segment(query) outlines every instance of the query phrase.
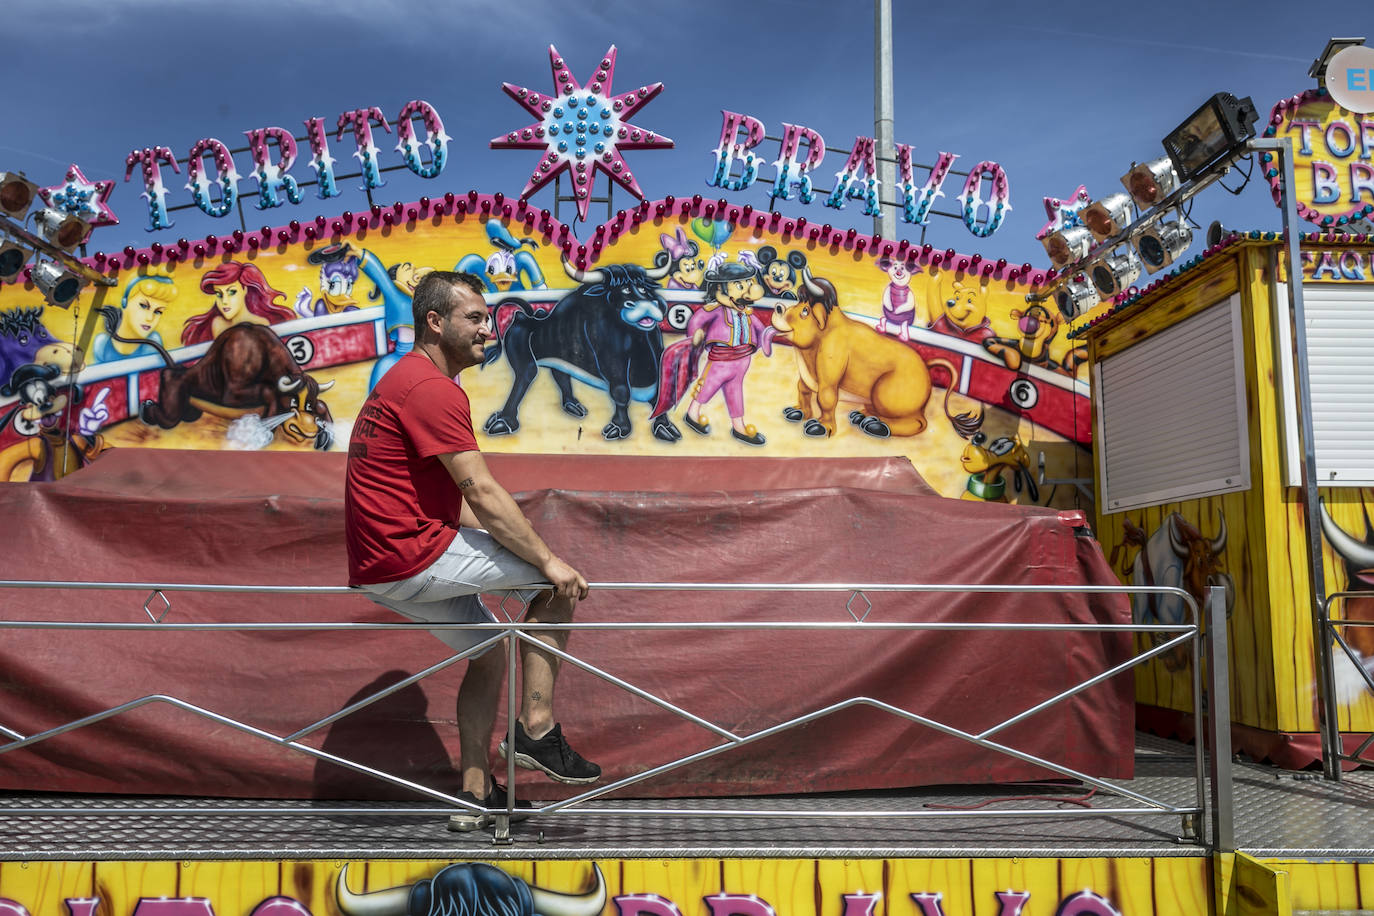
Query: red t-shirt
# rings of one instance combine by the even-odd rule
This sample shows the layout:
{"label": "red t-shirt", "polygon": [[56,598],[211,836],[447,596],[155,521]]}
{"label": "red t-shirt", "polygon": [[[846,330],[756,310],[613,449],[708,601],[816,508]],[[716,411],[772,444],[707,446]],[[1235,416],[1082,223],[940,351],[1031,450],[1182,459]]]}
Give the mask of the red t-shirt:
{"label": "red t-shirt", "polygon": [[448,548],[459,526],[462,495],[437,455],[477,450],[467,396],[456,381],[445,376],[423,352],[408,352],[381,378],[357,414],[350,441],[345,487],[345,524],[350,586],[402,580],[430,566]]}

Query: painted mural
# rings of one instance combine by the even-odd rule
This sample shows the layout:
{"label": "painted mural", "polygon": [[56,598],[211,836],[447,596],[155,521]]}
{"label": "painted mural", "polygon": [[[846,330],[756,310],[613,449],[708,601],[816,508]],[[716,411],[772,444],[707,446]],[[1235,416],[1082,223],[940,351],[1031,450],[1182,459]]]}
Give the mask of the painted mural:
{"label": "painted mural", "polygon": [[28,283],[0,287],[1,480],[53,479],[110,447],[331,449],[346,441],[357,409],[377,378],[414,345],[410,298],[417,281],[432,269],[464,269],[483,277],[497,328],[484,367],[464,378],[481,424],[480,445],[489,451],[730,455],[906,455],[940,493],[970,499],[1074,506],[1074,489],[1040,481],[1086,477],[1089,421],[1083,350],[1069,342],[1058,311],[1025,301],[1037,271],[927,246],[895,245],[695,198],[642,204],[595,229],[589,245],[574,245],[567,227],[525,205],[475,194],[324,220],[111,257],[98,264],[114,285],[88,285],[70,310],[55,309]]}

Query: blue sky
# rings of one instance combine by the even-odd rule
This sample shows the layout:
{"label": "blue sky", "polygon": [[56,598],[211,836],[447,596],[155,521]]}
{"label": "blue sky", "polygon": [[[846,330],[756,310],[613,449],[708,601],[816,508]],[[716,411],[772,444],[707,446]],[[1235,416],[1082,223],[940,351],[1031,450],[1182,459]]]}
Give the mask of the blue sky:
{"label": "blue sky", "polygon": [[[375,196],[381,204],[468,189],[518,195],[540,153],[489,149],[489,139],[533,120],[500,90],[503,81],[552,92],[547,47],[554,43],[583,83],[611,44],[617,45],[616,91],[661,81],[666,87],[633,121],[674,139],[675,149],[626,153],[649,199],[698,194],[767,207],[766,181],[738,193],[708,187],[723,109],[751,114],[776,136],[786,121],[816,129],[835,148],[873,131],[873,9],[868,0],[719,0],[622,2],[321,0],[8,0],[8,23],[23,22],[23,39],[10,39],[0,63],[10,116],[0,136],[0,170],[22,170],[41,185],[56,184],[73,161],[92,179],[116,179],[110,202],[122,224],[97,230],[92,251],[232,231],[236,218],[212,219],[192,209],[172,213],[173,228],[150,234],[138,176],[124,182],[125,157],[135,148],[166,144],[182,161],[194,141],[211,135],[237,149],[249,129],[279,125],[300,134],[305,118],[320,116],[332,127],[341,111],[378,105],[391,121],[408,100],[422,98],[437,108],[452,139],[446,171],[433,181],[393,172]],[[925,239],[938,247],[1049,266],[1035,234],[1046,220],[1042,197],[1064,197],[1082,183],[1094,197],[1116,192],[1130,163],[1163,156],[1160,139],[1215,91],[1251,96],[1264,119],[1275,102],[1313,86],[1306,69],[1330,36],[1374,36],[1374,14],[1368,0],[1299,3],[1161,0],[1138,6],[1092,2],[963,4],[895,0],[895,141],[912,145],[918,162],[930,164],[940,150],[960,154],[956,169],[986,159],[1001,162],[1009,177],[1012,211],[997,234],[978,240],[959,221],[933,217]],[[1258,174],[1238,198],[1215,186],[1196,198],[1191,218],[1205,228],[1215,218],[1238,228],[1279,228],[1280,216]],[[349,180],[344,196],[261,212],[246,206],[248,228],[364,208],[358,180]],[[837,213],[818,201],[779,205],[786,215],[872,231],[857,201]],[[192,202],[182,175],[165,174],[169,206]],[[830,152],[818,172],[817,186],[828,191],[844,155]],[[380,135],[383,163],[400,164],[393,135]],[[330,141],[341,171],[351,143]],[[235,157],[240,175],[250,172],[247,153]],[[303,179],[312,175],[303,158],[292,171]],[[636,202],[617,188],[616,208]],[[899,224],[902,237],[915,240],[919,230]],[[759,150],[775,159],[777,144],[766,141]],[[531,202],[552,207],[547,188]]]}

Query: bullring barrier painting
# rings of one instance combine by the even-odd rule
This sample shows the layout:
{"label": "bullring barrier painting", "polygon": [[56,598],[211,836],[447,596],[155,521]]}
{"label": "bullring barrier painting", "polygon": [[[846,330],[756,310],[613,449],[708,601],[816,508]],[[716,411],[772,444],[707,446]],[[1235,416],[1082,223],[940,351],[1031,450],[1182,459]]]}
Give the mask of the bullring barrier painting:
{"label": "bullring barrier painting", "polygon": [[1051,304],[1027,302],[1033,271],[954,252],[901,245],[902,258],[864,249],[842,234],[806,232],[804,223],[764,219],[713,220],[690,202],[643,205],[595,230],[584,269],[567,262],[567,228],[531,209],[522,221],[499,196],[467,199],[467,208],[410,204],[406,219],[348,218],[332,235],[266,230],[188,249],[181,258],[127,257],[109,286],[88,285],[70,310],[55,309],[28,283],[0,287],[0,480],[54,479],[112,447],[287,449],[344,449],[357,411],[374,382],[413,345],[410,293],[434,269],[467,270],[483,278],[496,327],[485,365],[464,375],[482,447],[490,451],[620,453],[667,455],[906,456],[942,495],[970,499],[1073,506],[1084,497],[1069,481],[1088,477],[1088,401],[1082,350],[1066,339],[1067,325]]}

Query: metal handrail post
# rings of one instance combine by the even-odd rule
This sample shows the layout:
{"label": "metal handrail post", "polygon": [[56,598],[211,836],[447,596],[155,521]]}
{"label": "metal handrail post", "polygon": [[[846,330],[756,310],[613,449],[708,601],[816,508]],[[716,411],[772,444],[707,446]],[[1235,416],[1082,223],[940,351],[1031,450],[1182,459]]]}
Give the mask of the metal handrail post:
{"label": "metal handrail post", "polygon": [[1208,592],[1207,609],[1206,659],[1208,674],[1207,701],[1207,725],[1210,748],[1210,775],[1212,806],[1212,845],[1215,852],[1235,852],[1234,834],[1230,695],[1228,655],[1228,638],[1224,588],[1210,585]]}
{"label": "metal handrail post", "polygon": [[1296,205],[1293,194],[1296,186],[1291,137],[1249,140],[1249,148],[1273,151],[1281,163],[1282,212],[1288,265],[1287,289],[1293,324],[1293,350],[1298,402],[1296,406],[1302,443],[1302,495],[1305,508],[1304,522],[1312,599],[1311,614],[1321,715],[1320,727],[1324,775],[1327,779],[1339,781],[1341,770],[1339,760],[1340,748],[1334,744],[1332,729],[1338,713],[1334,689],[1334,667],[1329,636],[1330,625],[1327,615],[1326,588],[1320,527],[1318,523],[1319,502],[1309,363],[1303,290],[1303,271]]}

